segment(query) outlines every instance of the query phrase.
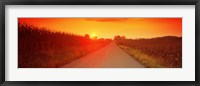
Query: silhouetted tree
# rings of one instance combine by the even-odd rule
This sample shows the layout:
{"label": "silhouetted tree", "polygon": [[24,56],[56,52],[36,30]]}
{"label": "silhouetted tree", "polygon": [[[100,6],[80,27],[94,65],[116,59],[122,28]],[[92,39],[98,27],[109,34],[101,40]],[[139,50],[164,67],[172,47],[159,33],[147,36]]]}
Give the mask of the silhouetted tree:
{"label": "silhouetted tree", "polygon": [[126,37],[124,36],[122,36],[121,39],[126,39]]}
{"label": "silhouetted tree", "polygon": [[120,40],[121,39],[120,35],[116,35],[118,36],[114,36],[114,40]]}
{"label": "silhouetted tree", "polygon": [[91,39],[90,38],[89,34],[85,34],[85,38],[87,39]]}
{"label": "silhouetted tree", "polygon": [[124,36],[116,35],[118,36],[114,36],[114,40],[119,40],[126,39],[126,37]]}

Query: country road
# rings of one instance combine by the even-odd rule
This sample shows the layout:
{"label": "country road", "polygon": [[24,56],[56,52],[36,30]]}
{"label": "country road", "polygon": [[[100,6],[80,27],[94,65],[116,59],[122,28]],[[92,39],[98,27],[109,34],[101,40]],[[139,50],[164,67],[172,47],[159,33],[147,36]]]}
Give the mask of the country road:
{"label": "country road", "polygon": [[111,42],[111,43],[102,48],[95,51],[70,63],[63,66],[61,67],[64,68],[144,68],[144,66],[138,62],[126,53],[121,49],[113,42]]}

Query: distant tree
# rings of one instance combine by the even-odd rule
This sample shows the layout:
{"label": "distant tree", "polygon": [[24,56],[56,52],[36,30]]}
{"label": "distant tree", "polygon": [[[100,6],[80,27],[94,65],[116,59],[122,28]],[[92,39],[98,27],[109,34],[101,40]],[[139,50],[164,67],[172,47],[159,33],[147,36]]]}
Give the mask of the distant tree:
{"label": "distant tree", "polygon": [[85,34],[85,38],[88,39],[90,38],[89,34]]}
{"label": "distant tree", "polygon": [[121,39],[126,39],[126,37],[124,36],[122,36]]}
{"label": "distant tree", "polygon": [[115,36],[114,35],[114,40],[119,40],[123,38],[119,35]]}

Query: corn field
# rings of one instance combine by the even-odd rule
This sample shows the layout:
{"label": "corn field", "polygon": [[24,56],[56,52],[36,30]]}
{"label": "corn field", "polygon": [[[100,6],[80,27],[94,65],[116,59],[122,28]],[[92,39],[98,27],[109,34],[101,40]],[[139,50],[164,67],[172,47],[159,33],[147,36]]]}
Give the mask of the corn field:
{"label": "corn field", "polygon": [[159,62],[166,67],[182,67],[182,37],[168,36],[164,37],[161,37],[149,39],[132,39],[116,40],[117,45],[118,44],[123,45],[133,48],[134,49],[140,50],[143,53],[148,55],[149,57],[154,58]]}
{"label": "corn field", "polygon": [[23,23],[18,22],[18,67],[21,68],[52,68],[59,67],[63,65],[71,62],[87,54],[104,46],[110,42],[112,40],[100,39],[90,39],[87,35],[87,37],[71,33],[61,32],[50,31],[44,28],[40,28]]}

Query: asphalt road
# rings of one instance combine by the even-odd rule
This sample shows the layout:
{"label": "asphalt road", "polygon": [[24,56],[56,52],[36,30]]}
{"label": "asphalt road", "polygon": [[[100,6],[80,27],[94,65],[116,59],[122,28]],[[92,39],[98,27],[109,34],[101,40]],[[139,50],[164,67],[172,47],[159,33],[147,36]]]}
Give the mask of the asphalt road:
{"label": "asphalt road", "polygon": [[61,67],[64,68],[143,68],[144,66],[138,62],[133,58],[126,53],[121,49],[113,42],[111,42],[111,43],[102,48],[95,51],[70,63],[63,66]]}

